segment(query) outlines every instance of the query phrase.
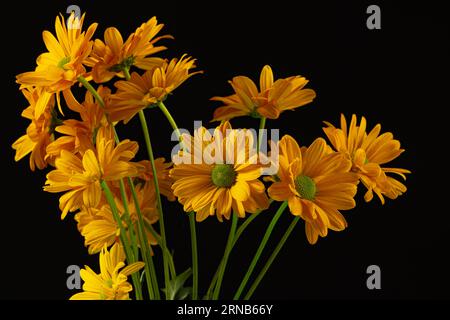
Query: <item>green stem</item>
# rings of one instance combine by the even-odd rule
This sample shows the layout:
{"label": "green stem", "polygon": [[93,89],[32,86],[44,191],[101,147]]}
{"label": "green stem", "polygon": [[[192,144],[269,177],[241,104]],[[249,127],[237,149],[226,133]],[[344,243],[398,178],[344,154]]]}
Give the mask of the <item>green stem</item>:
{"label": "green stem", "polygon": [[129,71],[129,67],[127,68],[123,68],[122,70],[126,80],[128,81],[131,77]]}
{"label": "green stem", "polygon": [[[163,249],[161,243],[161,237],[157,233],[153,227],[150,223],[144,220],[144,225],[147,230],[148,231],[149,231],[156,240],[161,249]],[[169,258],[169,268],[170,274],[172,279],[176,278],[176,271],[173,258],[171,253],[169,252],[167,248],[166,247],[166,252]]]}
{"label": "green stem", "polygon": [[138,248],[135,235],[135,231],[132,222],[131,217],[129,211],[128,203],[125,191],[125,186],[122,178],[119,180],[121,199],[122,197],[122,201],[124,208],[124,215],[128,228],[128,232],[130,236],[131,244],[133,248],[134,252],[134,255],[137,259],[138,255]]}
{"label": "green stem", "polygon": [[[198,297],[198,260],[197,243],[195,219],[195,212],[189,213],[190,231],[191,238],[192,256],[193,280],[193,286],[192,299],[197,301]],[[167,108],[162,101],[158,101],[158,106],[163,113],[166,117],[168,121],[175,133],[178,140],[182,143],[181,134],[176,122]]]}
{"label": "green stem", "polygon": [[265,129],[266,122],[266,118],[261,116],[260,121],[258,133],[257,151],[258,153],[259,151],[261,146],[263,134],[263,130]]}
{"label": "green stem", "polygon": [[[120,239],[124,247],[124,249],[128,263],[128,264],[135,263],[135,258],[129,244],[128,239],[126,235],[126,231],[122,223],[118,210],[114,201],[114,197],[109,188],[106,182],[102,180],[101,182],[101,186],[112,212],[113,216],[117,223],[119,227],[120,233]],[[133,273],[132,278],[135,290],[136,298],[138,300],[142,300],[142,292],[138,273]]]}
{"label": "green stem", "polygon": [[195,212],[190,212],[189,215],[190,228],[191,240],[192,258],[193,278],[192,300],[197,300],[198,298],[198,259],[197,244],[196,229]]}
{"label": "green stem", "polygon": [[[130,232],[130,237],[133,244],[134,252],[134,256],[131,255],[129,244],[127,244],[128,240],[126,234],[116,207],[111,193],[106,183],[102,180],[102,186],[106,195],[108,192],[111,197],[108,201],[111,207],[111,210],[114,211],[113,206],[116,211],[115,219],[119,226],[121,234],[121,240],[126,252],[127,259],[130,263],[134,262],[134,259],[137,259],[137,247],[136,240],[134,236],[133,229],[132,225],[130,225],[130,219],[129,215],[128,206],[124,197],[123,181],[120,179],[121,195],[124,202],[125,217],[129,226]],[[93,96],[103,109],[105,106],[104,102],[103,100],[96,90],[83,76],[79,76],[78,80]],[[132,274],[132,278],[136,293],[136,297],[138,300],[142,300],[142,294],[141,287],[138,274]]]}
{"label": "green stem", "polygon": [[96,90],[83,76],[79,76],[78,79],[79,82],[93,95],[96,100],[100,105],[100,106],[104,108],[105,106],[103,99],[100,96]]}
{"label": "green stem", "polygon": [[248,301],[251,297],[268,270],[287,240],[294,229],[296,225],[300,219],[300,217],[296,216],[293,220],[285,233],[275,249],[266,263],[257,277],[255,281],[250,288],[244,299]]}
{"label": "green stem", "polygon": [[166,107],[163,102],[159,101],[158,104],[158,106],[163,113],[166,117],[172,128],[177,136],[177,138],[180,142],[181,136],[181,134],[179,129],[174,119],[171,115],[169,111]]}
{"label": "green stem", "polygon": [[238,289],[233,298],[235,300],[239,299],[249,279],[252,274],[255,267],[271,235],[274,228],[282,214],[286,208],[289,202],[284,201],[281,205],[272,219],[257,250],[245,275]]}
{"label": "green stem", "polygon": [[[259,210],[255,213],[250,215],[242,224],[237,230],[234,240],[233,245],[234,246],[244,231],[253,220],[259,216],[259,214],[264,210]],[[273,199],[270,199],[269,202],[269,207],[273,200]]]}
{"label": "green stem", "polygon": [[150,299],[160,299],[159,288],[157,280],[156,272],[147,237],[143,227],[144,223],[143,215],[142,214],[134,185],[131,178],[128,178],[128,184],[129,184],[135,206],[135,209],[138,216],[138,222],[137,224],[141,247],[141,253],[143,257],[145,264],[145,274],[148,291],[149,291]]}
{"label": "green stem", "polygon": [[[234,237],[233,244],[233,248],[244,231],[250,224],[262,211],[263,210],[259,210],[259,211],[253,214],[251,214],[237,230]],[[206,297],[209,299],[216,283],[217,281],[219,271],[220,267],[219,267],[216,271],[213,277],[207,292]],[[223,258],[220,263],[220,266],[223,262]],[[270,203],[274,200],[270,200],[269,203]]]}
{"label": "green stem", "polygon": [[233,242],[236,230],[237,225],[238,217],[236,213],[233,213],[232,218],[232,222],[227,242],[224,253],[223,260],[223,261],[219,267],[219,271],[218,276],[213,295],[213,300],[218,300],[220,292],[222,282],[229,256],[231,252]]}
{"label": "green stem", "polygon": [[149,159],[151,163],[152,170],[157,202],[159,213],[159,221],[161,236],[161,243],[163,247],[163,254],[164,274],[166,298],[167,300],[168,294],[168,289],[170,280],[167,255],[166,248],[167,248],[164,221],[161,198],[158,180],[153,151],[146,119],[143,110],[139,110],[139,118],[140,120]]}
{"label": "green stem", "polygon": [[[140,208],[135,189],[134,185],[130,177],[128,180],[133,197],[137,214],[138,214],[138,226],[140,237],[141,247],[144,243],[144,250],[143,254],[146,258],[146,280],[148,287],[151,283],[154,293],[154,297],[159,300],[160,299],[159,288],[156,272],[146,234],[143,227],[144,221]],[[129,71],[129,67],[125,67],[122,71],[127,81],[131,78]],[[116,139],[118,144],[118,137],[116,131],[115,133]]]}

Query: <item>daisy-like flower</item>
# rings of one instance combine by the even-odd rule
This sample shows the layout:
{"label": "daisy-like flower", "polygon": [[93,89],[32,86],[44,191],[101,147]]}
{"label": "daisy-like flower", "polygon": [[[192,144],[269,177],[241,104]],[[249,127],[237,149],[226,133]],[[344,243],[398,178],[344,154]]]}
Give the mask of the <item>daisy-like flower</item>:
{"label": "daisy-like flower", "polygon": [[[169,173],[172,163],[170,162],[165,162],[165,159],[163,157],[155,159],[155,164],[157,175],[158,183],[161,194],[165,196],[169,201],[174,201],[175,197],[172,190],[173,179],[170,177]],[[141,165],[145,168],[145,171],[139,176],[142,180],[153,183],[153,172],[151,166],[150,160],[143,160],[138,162]]]}
{"label": "daisy-like flower", "polygon": [[174,168],[169,172],[174,181],[172,188],[179,202],[184,205],[185,212],[196,211],[196,221],[202,221],[214,213],[221,222],[223,217],[229,220],[232,209],[241,218],[245,217],[245,212],[254,213],[261,209],[266,209],[269,204],[263,183],[258,180],[262,171],[262,166],[256,162],[257,157],[253,144],[252,135],[245,134],[244,130],[233,130],[227,121],[217,128],[212,136],[203,126],[195,131],[194,138],[184,133],[183,140],[185,148],[182,152],[182,158],[186,160],[181,163],[175,162]]}
{"label": "daisy-like flower", "polygon": [[80,270],[80,276],[84,282],[83,287],[83,292],[77,293],[72,296],[69,300],[129,300],[129,294],[133,289],[132,285],[127,281],[127,277],[143,268],[144,262],[136,262],[125,267],[125,255],[123,249],[119,244],[115,244],[109,252],[105,246],[100,253],[99,261],[100,263],[100,274],[96,273],[88,266]]}
{"label": "daisy-like flower", "polygon": [[192,76],[203,71],[189,72],[195,67],[195,59],[183,55],[179,60],[175,58],[159,67],[154,68],[144,73],[142,76],[135,72],[132,73],[129,81],[117,81],[115,84],[118,90],[115,94],[111,96],[111,101],[106,107],[108,113],[109,113],[111,121],[119,121],[123,120],[125,124],[137,113],[141,110],[158,102],[165,100],[166,97],[185,81]]}
{"label": "daisy-like flower", "polygon": [[[115,243],[121,243],[119,238],[120,230],[112,214],[110,207],[107,203],[100,203],[99,208],[85,208],[75,215],[75,219],[78,223],[78,229],[85,239],[85,244],[90,254],[94,254],[100,251],[105,245],[108,247]],[[158,212],[156,206],[156,193],[152,183],[139,184],[135,187],[139,205],[144,221],[150,224],[155,224],[158,220]],[[127,201],[130,218],[133,224],[134,232],[138,230],[136,225],[138,221],[138,217],[134,201],[130,192],[128,192]],[[121,197],[116,197],[115,201],[121,217],[125,211]],[[156,245],[157,241],[150,232],[147,232],[147,237],[151,245]],[[126,220],[122,219],[126,230],[129,230],[129,226],[126,225]]]}
{"label": "daisy-like flower", "polygon": [[104,37],[104,42],[98,39],[95,40],[92,52],[90,56],[86,61],[86,65],[92,66],[92,75],[95,82],[100,83],[106,82],[112,79],[116,75],[124,77],[122,72],[124,68],[129,69],[132,65],[147,71],[163,64],[164,60],[157,57],[147,57],[166,49],[164,46],[155,46],[155,43],[162,39],[166,38],[173,39],[172,35],[156,36],[164,26],[163,24],[158,24],[156,17],[153,17],[144,23],[133,33],[128,38],[124,43],[122,36],[116,28],[112,27],[105,30]]}
{"label": "daisy-like flower", "polygon": [[[26,134],[22,136],[13,143],[12,148],[16,150],[15,161],[19,161],[27,155],[31,153],[29,160],[31,170],[34,171],[36,167],[39,169],[43,169],[54,160],[48,157],[46,151],[47,146],[54,140],[53,131],[57,120],[53,113],[54,107],[54,98],[46,93],[41,87],[29,87],[22,90],[22,92],[30,104],[22,113],[22,117],[30,120],[31,122],[26,130]],[[36,119],[35,109],[42,109]]]}
{"label": "daisy-like flower", "polygon": [[80,18],[73,14],[68,19],[67,27],[63,17],[57,17],[55,22],[56,38],[48,31],[43,31],[43,40],[48,51],[40,55],[37,59],[37,66],[35,70],[17,75],[17,83],[24,85],[43,86],[49,93],[60,92],[70,88],[76,82],[78,77],[86,73],[83,63],[90,53],[92,48],[93,43],[91,39],[97,27],[96,23],[90,25],[86,32],[81,32],[85,14]]}
{"label": "daisy-like flower", "polygon": [[285,135],[279,142],[279,170],[275,181],[268,189],[269,196],[276,201],[288,201],[289,208],[292,214],[305,220],[305,230],[308,241],[312,244],[316,243],[319,235],[324,238],[329,230],[340,231],[346,228],[347,222],[339,210],[348,210],[355,207],[354,197],[356,193],[358,177],[355,173],[350,172],[351,162],[342,155],[332,151],[323,138],[318,138],[307,148],[300,148],[296,141],[289,135]]}
{"label": "daisy-like flower", "polygon": [[259,91],[254,82],[249,78],[245,76],[236,76],[229,82],[235,93],[226,97],[213,97],[211,100],[223,102],[224,106],[217,108],[214,113],[213,121],[217,121],[228,120],[235,117],[241,116],[264,117],[271,119],[277,119],[282,112],[286,110],[291,110],[309,103],[316,97],[314,90],[304,88],[308,81],[307,79],[301,76],[293,76],[283,79],[279,79],[275,81],[271,67],[267,65],[261,70]]}
{"label": "daisy-like flower", "polygon": [[[47,157],[59,157],[62,150],[66,150],[75,154],[79,152],[82,156],[87,149],[94,149],[94,145],[95,137],[100,127],[106,127],[108,124],[103,108],[95,101],[91,93],[87,92],[83,103],[81,104],[77,101],[70,91],[66,91],[64,95],[67,106],[73,111],[79,113],[81,120],[69,119],[63,121],[61,125],[55,127],[55,131],[63,135],[47,146]],[[100,86],[97,91],[105,101],[111,92],[108,88]]]}
{"label": "daisy-like flower", "polygon": [[61,219],[64,219],[68,212],[73,212],[85,206],[90,208],[94,208],[98,206],[101,200],[102,192],[100,184],[101,180],[108,181],[118,180],[125,177],[133,177],[139,174],[138,166],[130,161],[135,155],[138,150],[138,144],[129,140],[124,140],[116,146],[111,134],[105,131],[111,131],[111,128],[101,128],[97,134],[96,145],[96,150],[90,149],[84,152],[83,156],[77,155],[62,149],[60,157],[56,159],[55,164],[56,169],[47,174],[47,180],[43,190],[54,193],[67,192],[59,199],[60,209],[62,212]]}
{"label": "daisy-like flower", "polygon": [[323,129],[335,150],[343,154],[352,161],[352,171],[358,174],[361,181],[368,190],[363,198],[368,202],[372,200],[374,191],[384,205],[385,201],[384,196],[394,200],[408,190],[405,185],[392,177],[385,174],[390,173],[396,174],[406,180],[405,174],[412,173],[408,170],[399,168],[393,168],[383,167],[381,166],[397,158],[405,150],[400,148],[400,142],[394,139],[392,133],[387,132],[380,135],[381,129],[381,125],[377,124],[367,135],[366,131],[367,123],[363,116],[358,126],[356,115],[352,115],[350,126],[348,129],[345,117],[341,113],[341,128],[334,127],[331,123],[325,122],[327,126]]}

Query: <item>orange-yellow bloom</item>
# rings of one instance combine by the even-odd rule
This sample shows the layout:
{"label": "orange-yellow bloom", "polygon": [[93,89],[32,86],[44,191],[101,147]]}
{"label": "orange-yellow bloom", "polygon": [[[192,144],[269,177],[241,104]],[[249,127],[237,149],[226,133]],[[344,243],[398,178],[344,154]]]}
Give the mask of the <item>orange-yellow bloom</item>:
{"label": "orange-yellow bloom", "polygon": [[214,97],[210,99],[222,102],[224,106],[217,108],[214,113],[213,121],[217,121],[228,120],[235,117],[242,116],[265,117],[271,119],[277,119],[282,112],[286,110],[291,110],[309,103],[315,98],[316,94],[312,89],[303,89],[308,82],[307,79],[301,76],[293,76],[283,79],[274,80],[273,73],[271,67],[267,65],[261,70],[259,91],[254,82],[249,78],[245,76],[237,76],[232,79],[230,83],[235,93],[226,97]]}
{"label": "orange-yellow bloom", "polygon": [[[29,87],[22,90],[22,92],[30,104],[22,113],[22,117],[32,120],[26,131],[26,134],[22,136],[13,143],[12,147],[16,150],[15,161],[18,161],[27,155],[31,153],[29,160],[31,170],[34,171],[36,167],[43,170],[54,159],[47,157],[46,149],[53,139],[53,132],[56,119],[52,115],[54,104],[54,98],[39,87]],[[37,118],[36,116],[36,109],[41,109]]]}
{"label": "orange-yellow bloom", "polygon": [[111,27],[106,29],[104,35],[104,42],[98,39],[95,40],[91,55],[87,60],[85,64],[92,67],[92,75],[95,82],[100,83],[108,81],[117,75],[123,77],[123,69],[135,66],[141,69],[148,70],[152,69],[163,64],[163,59],[156,57],[147,57],[166,49],[164,46],[155,46],[155,43],[164,38],[174,38],[169,35],[155,37],[165,25],[158,23],[156,17],[153,17],[144,23],[133,33],[128,38],[125,43],[118,29]]}
{"label": "orange-yellow bloom", "polygon": [[397,158],[405,150],[400,148],[400,142],[394,139],[392,133],[387,132],[380,135],[381,125],[377,124],[367,135],[366,131],[367,121],[363,116],[358,127],[356,115],[352,115],[350,126],[347,130],[347,123],[344,115],[341,115],[341,128],[335,128],[332,124],[325,122],[327,126],[323,129],[334,148],[352,161],[352,171],[358,174],[361,181],[368,190],[364,197],[367,202],[373,200],[373,192],[375,192],[384,205],[384,196],[391,199],[395,199],[407,190],[406,186],[399,181],[385,174],[388,173],[394,173],[406,180],[405,174],[411,173],[409,170],[398,168],[388,168],[381,166]]}
{"label": "orange-yellow bloom", "polygon": [[80,18],[73,14],[69,17],[67,27],[63,17],[57,17],[55,22],[56,38],[48,31],[43,31],[43,40],[48,51],[40,55],[37,59],[37,66],[34,71],[22,73],[17,76],[17,83],[24,85],[42,86],[49,92],[59,92],[68,89],[76,82],[78,77],[86,73],[83,63],[90,53],[92,48],[93,43],[91,39],[97,27],[96,23],[90,25],[86,32],[81,32],[85,14]]}
{"label": "orange-yellow bloom", "polygon": [[106,134],[107,129],[102,127],[97,134],[96,145],[95,151],[92,149],[86,150],[82,157],[62,149],[60,157],[56,159],[55,164],[56,169],[48,173],[46,184],[43,190],[54,193],[67,192],[60,199],[60,208],[62,212],[61,218],[63,219],[69,211],[73,212],[85,206],[90,207],[97,207],[101,201],[102,192],[100,184],[101,180],[108,181],[118,180],[125,177],[135,176],[139,174],[137,165],[129,161],[135,156],[138,150],[138,146],[136,142],[132,142],[128,140],[124,140],[116,146],[112,138],[110,133]]}
{"label": "orange-yellow bloom", "polygon": [[[241,218],[245,217],[246,212],[254,213],[268,207],[269,203],[265,191],[264,184],[258,179],[262,172],[262,165],[256,162],[256,155],[252,155],[251,149],[253,146],[252,135],[238,136],[246,131],[232,130],[230,124],[226,122],[217,128],[213,136],[203,127],[199,128],[193,137],[185,134],[183,138],[185,149],[182,153],[182,159],[189,159],[188,163],[175,163],[174,168],[170,171],[170,175],[174,180],[173,188],[174,194],[183,205],[186,212],[195,211],[197,221],[202,221],[211,215],[216,215],[220,222],[224,217],[229,220],[232,209]],[[200,145],[204,151],[210,149],[211,152],[204,152],[197,150]],[[200,154],[208,159],[199,158]],[[226,134],[226,129],[231,130]]]}
{"label": "orange-yellow bloom", "polygon": [[323,138],[318,138],[307,148],[300,148],[295,140],[290,135],[286,135],[279,141],[279,170],[275,181],[268,189],[269,196],[276,201],[287,201],[292,214],[305,220],[305,229],[308,241],[312,244],[316,243],[319,235],[324,238],[329,230],[340,231],[346,228],[347,223],[339,210],[348,210],[355,207],[354,197],[356,193],[358,177],[355,173],[350,172],[351,162],[339,153],[333,152]]}
{"label": "orange-yellow bloom", "polygon": [[[78,229],[85,239],[85,244],[90,254],[94,254],[100,251],[105,245],[108,247],[115,243],[120,243],[119,235],[120,231],[119,227],[112,214],[109,204],[105,203],[100,203],[99,208],[85,208],[75,215],[75,219],[78,223]],[[138,184],[135,188],[140,210],[145,222],[152,224],[158,221],[158,211],[156,207],[156,194],[152,183],[146,183],[144,184]],[[131,192],[127,192],[127,201],[130,218],[133,224],[135,235],[137,232],[137,226],[138,216],[135,205]],[[123,215],[125,211],[121,197],[115,198],[115,202],[121,216]],[[157,241],[150,232],[147,232],[147,237],[151,245],[156,245]],[[128,231],[129,227],[126,223],[127,219],[123,219],[124,228]]]}
{"label": "orange-yellow bloom", "polygon": [[[158,183],[161,194],[165,196],[169,201],[174,201],[175,197],[172,190],[173,179],[169,176],[169,172],[172,165],[171,161],[167,163],[164,158],[155,158],[155,164],[157,175]],[[153,170],[152,172],[151,164],[149,160],[143,160],[138,162],[138,163],[142,165],[145,169],[139,178],[141,178],[145,181],[149,181],[153,184]]]}
{"label": "orange-yellow bloom", "polygon": [[96,273],[88,266],[80,270],[80,275],[84,282],[83,287],[83,292],[78,293],[73,295],[69,300],[129,300],[129,294],[133,289],[131,284],[127,281],[127,277],[143,268],[144,262],[136,262],[125,267],[125,255],[122,247],[118,243],[108,251],[106,247],[103,248],[99,256],[100,266],[100,274]]}
{"label": "orange-yellow bloom", "polygon": [[[60,125],[55,127],[55,131],[63,135],[47,146],[47,157],[58,157],[63,149],[73,153],[80,153],[82,156],[86,150],[94,148],[95,135],[101,127],[106,127],[108,124],[103,108],[95,101],[91,93],[87,92],[85,96],[85,101],[81,104],[74,98],[70,91],[66,91],[64,95],[66,103],[71,110],[79,113],[81,120],[70,119],[66,120]],[[100,86],[97,91],[99,95],[105,100],[110,93],[108,88]]]}
{"label": "orange-yellow bloom", "polygon": [[111,96],[111,102],[106,107],[112,121],[119,121],[123,120],[125,124],[137,113],[141,110],[158,102],[163,100],[172,92],[185,81],[192,76],[202,71],[190,72],[195,67],[195,60],[183,55],[179,60],[175,58],[159,67],[156,67],[144,73],[142,76],[135,72],[132,73],[130,81],[117,81],[115,84],[118,90],[115,94]]}

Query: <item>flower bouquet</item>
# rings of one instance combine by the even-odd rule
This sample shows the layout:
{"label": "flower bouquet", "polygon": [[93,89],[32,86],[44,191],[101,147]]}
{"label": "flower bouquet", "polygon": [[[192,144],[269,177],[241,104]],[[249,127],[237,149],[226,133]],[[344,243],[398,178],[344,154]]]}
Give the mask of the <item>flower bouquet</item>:
{"label": "flower bouquet", "polygon": [[[167,48],[159,43],[174,37],[160,34],[164,26],[153,16],[125,39],[116,27],[107,28],[102,39],[93,37],[98,24],[83,27],[85,16],[72,13],[66,22],[62,15],[55,19],[55,35],[48,31],[43,31],[43,40],[48,51],[38,56],[35,70],[17,75],[17,82],[29,105],[21,114],[29,121],[26,133],[14,142],[16,162],[29,155],[30,170],[50,168],[44,187],[45,191],[59,194],[60,219],[73,216],[89,254],[99,254],[100,270],[95,271],[87,266],[79,272],[83,283],[82,292],[74,294],[70,299],[219,299],[230,254],[249,225],[270,207],[278,206],[266,230],[257,241],[257,250],[249,261],[244,277],[236,288],[233,299],[250,299],[290,235],[303,221],[307,242],[314,244],[330,230],[342,232],[348,225],[341,212],[355,207],[355,197],[358,188],[365,188],[364,200],[372,201],[374,193],[384,205],[385,198],[394,199],[406,191],[406,187],[391,174],[405,178],[409,170],[384,166],[404,151],[390,132],[382,133],[380,124],[369,130],[365,117],[352,116],[350,122],[341,114],[340,127],[326,121],[323,129],[326,139],[318,137],[309,145],[302,145],[290,135],[279,136],[279,131],[272,128],[269,141],[265,120],[277,120],[281,113],[292,111],[313,101],[316,95],[315,91],[306,87],[308,79],[298,75],[275,79],[271,67],[267,65],[262,68],[258,84],[246,76],[236,76],[229,82],[232,88],[231,95],[211,98],[222,105],[215,109],[212,121],[218,124],[212,129],[197,125],[192,134],[179,128],[166,105],[177,88],[191,77],[203,73],[196,69],[196,60],[186,54],[169,60],[156,55]],[[199,269],[196,231],[207,218],[231,225],[223,255],[208,288],[199,288]],[[192,267],[179,273],[166,239],[172,234],[166,230],[163,198],[181,203],[179,219],[189,218]],[[162,112],[173,130],[172,138],[177,141],[169,161],[154,156],[149,125],[153,112]],[[120,126],[135,118],[139,118],[147,157],[137,161],[138,143],[120,136]],[[279,219],[286,210],[292,215],[292,221],[266,262],[260,259]],[[236,117],[252,117],[259,121],[258,131],[252,128],[233,128],[230,121]],[[162,266],[154,262],[155,255],[162,256]]]}

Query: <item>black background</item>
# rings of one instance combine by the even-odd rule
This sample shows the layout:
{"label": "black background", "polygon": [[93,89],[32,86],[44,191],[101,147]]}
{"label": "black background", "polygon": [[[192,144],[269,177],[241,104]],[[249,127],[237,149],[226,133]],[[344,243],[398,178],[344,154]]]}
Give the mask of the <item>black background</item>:
{"label": "black background", "polygon": [[[236,75],[246,75],[256,80],[263,65],[271,64],[277,78],[300,74],[306,76],[318,96],[313,103],[294,112],[286,112],[276,121],[268,121],[268,128],[280,128],[280,134],[292,134],[303,145],[309,145],[317,136],[323,136],[321,129],[323,119],[337,124],[341,112],[366,116],[370,127],[381,122],[383,130],[393,132],[407,151],[392,165],[413,170],[407,181],[408,192],[403,196],[382,206],[377,199],[366,205],[359,192],[356,209],[345,213],[349,226],[343,233],[332,232],[313,247],[307,243],[302,224],[298,226],[253,298],[295,299],[312,298],[342,299],[417,298],[450,298],[449,227],[446,142],[447,136],[445,110],[448,106],[449,38],[449,23],[443,7],[429,2],[372,2],[381,6],[382,30],[366,29],[366,7],[373,3],[342,1],[248,2],[225,1],[195,2],[153,1],[133,2],[75,2],[87,13],[86,22],[100,22],[95,36],[102,38],[105,27],[116,26],[125,37],[142,23],[155,15],[166,25],[165,32],[175,36],[175,41],[164,41],[169,49],[162,54],[166,58],[188,53],[198,59],[198,67],[206,72],[189,80],[166,102],[181,128],[191,129],[195,120],[209,121],[217,104],[208,100],[212,96],[232,93],[227,81]],[[2,128],[1,141],[2,159],[1,262],[0,298],[12,299],[67,299],[73,293],[66,288],[66,266],[87,264],[97,270],[97,256],[89,256],[71,215],[61,222],[57,196],[42,191],[46,171],[31,173],[27,159],[15,164],[11,145],[25,130],[28,122],[19,115],[27,105],[15,82],[15,75],[35,68],[35,58],[45,50],[41,35],[43,29],[54,31],[54,19],[58,12],[64,13],[70,1],[23,3],[16,1],[3,11],[2,60]],[[230,298],[236,289],[277,206],[273,206],[253,223],[232,254],[223,289],[223,297]],[[200,289],[206,289],[222,254],[229,225],[211,218],[198,226],[200,261]],[[174,249],[178,272],[190,266],[190,247],[188,220],[177,203],[165,203],[166,221],[169,246]],[[168,158],[173,144],[169,139],[171,131],[159,110],[150,110],[148,119],[156,155]],[[382,274],[382,290],[366,289],[366,267],[373,264],[380,265]],[[272,249],[292,219],[287,212],[282,218],[270,243]],[[137,122],[133,121],[128,128],[118,127],[121,135],[136,139],[140,137]],[[256,119],[232,120],[233,127],[258,126]],[[145,158],[141,149],[139,158]]]}

